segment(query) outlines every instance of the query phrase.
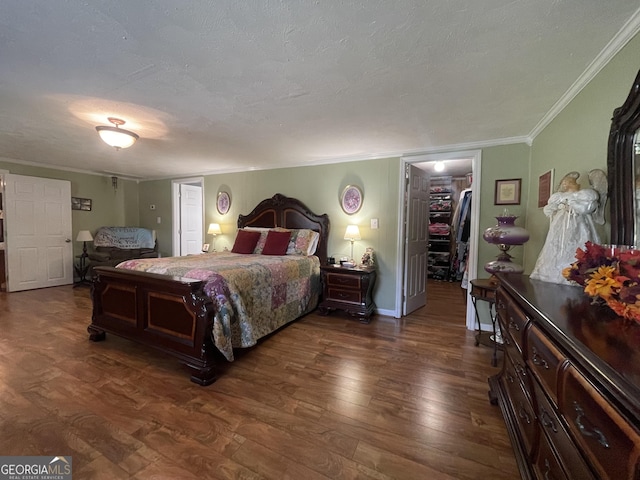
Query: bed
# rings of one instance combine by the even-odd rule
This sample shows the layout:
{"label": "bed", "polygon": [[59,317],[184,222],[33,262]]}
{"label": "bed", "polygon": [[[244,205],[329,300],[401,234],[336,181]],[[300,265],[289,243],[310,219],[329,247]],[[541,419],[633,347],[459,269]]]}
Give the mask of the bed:
{"label": "bed", "polygon": [[[95,267],[91,294],[93,302],[92,322],[88,328],[90,341],[102,341],[110,333],[150,346],[175,357],[189,367],[192,381],[204,386],[215,382],[217,361],[233,360],[233,349],[254,346],[257,341],[316,308],[320,294],[319,265],[326,264],[329,216],[314,214],[299,200],[278,194],[262,201],[247,215],[239,215],[237,226],[248,230],[273,229],[312,230],[319,234],[314,256],[307,258],[298,258],[294,255],[245,255],[227,252],[191,256],[127,261],[117,267]],[[286,272],[294,272],[295,278],[284,280],[269,295],[265,295],[267,277],[280,277]],[[296,291],[301,291],[301,297],[284,305],[281,297],[293,296]],[[268,302],[266,307],[257,305],[261,296]]]}

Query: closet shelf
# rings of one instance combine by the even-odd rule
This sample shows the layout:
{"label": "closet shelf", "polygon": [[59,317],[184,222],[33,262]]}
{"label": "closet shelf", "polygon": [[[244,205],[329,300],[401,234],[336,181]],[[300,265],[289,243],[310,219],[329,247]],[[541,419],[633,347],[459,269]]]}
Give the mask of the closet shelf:
{"label": "closet shelf", "polygon": [[427,258],[427,269],[428,277],[440,280],[448,280],[450,269],[450,245],[452,206],[452,178],[449,176],[431,177],[430,189],[429,216],[429,248]]}

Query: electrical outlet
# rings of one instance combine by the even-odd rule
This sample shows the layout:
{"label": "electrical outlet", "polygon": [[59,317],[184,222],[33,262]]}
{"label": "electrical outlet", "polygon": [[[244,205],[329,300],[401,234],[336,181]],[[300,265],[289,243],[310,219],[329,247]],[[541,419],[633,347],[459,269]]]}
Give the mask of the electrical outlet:
{"label": "electrical outlet", "polygon": [[376,218],[372,218],[370,222],[370,228],[373,229],[378,229],[379,227],[378,219]]}

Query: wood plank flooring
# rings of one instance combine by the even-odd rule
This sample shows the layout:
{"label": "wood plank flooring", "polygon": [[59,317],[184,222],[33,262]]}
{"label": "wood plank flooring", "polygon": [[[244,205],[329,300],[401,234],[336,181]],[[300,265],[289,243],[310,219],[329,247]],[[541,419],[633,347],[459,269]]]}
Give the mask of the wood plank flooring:
{"label": "wood plank flooring", "polygon": [[491,349],[474,345],[474,334],[466,330],[464,295],[457,283],[429,282],[427,307],[403,319],[375,316],[368,326],[337,313],[324,317],[314,313],[284,328],[252,349],[242,352],[234,362],[222,365],[219,378],[212,386],[200,387],[190,382],[187,370],[174,359],[109,334],[102,343],[90,343],[86,329],[90,321],[91,305],[88,288],[59,287],[0,295],[0,455],[72,455],[74,479],[281,479],[304,480],[337,479],[457,479],[512,480],[520,478],[500,410],[489,404],[487,378],[498,370],[490,365]]}

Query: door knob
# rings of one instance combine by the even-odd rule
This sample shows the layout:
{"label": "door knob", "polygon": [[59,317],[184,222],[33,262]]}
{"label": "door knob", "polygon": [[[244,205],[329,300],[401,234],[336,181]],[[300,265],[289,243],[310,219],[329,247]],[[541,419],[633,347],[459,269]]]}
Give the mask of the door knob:
{"label": "door knob", "polygon": [[66,243],[70,243],[71,241],[68,237],[65,241]]}

